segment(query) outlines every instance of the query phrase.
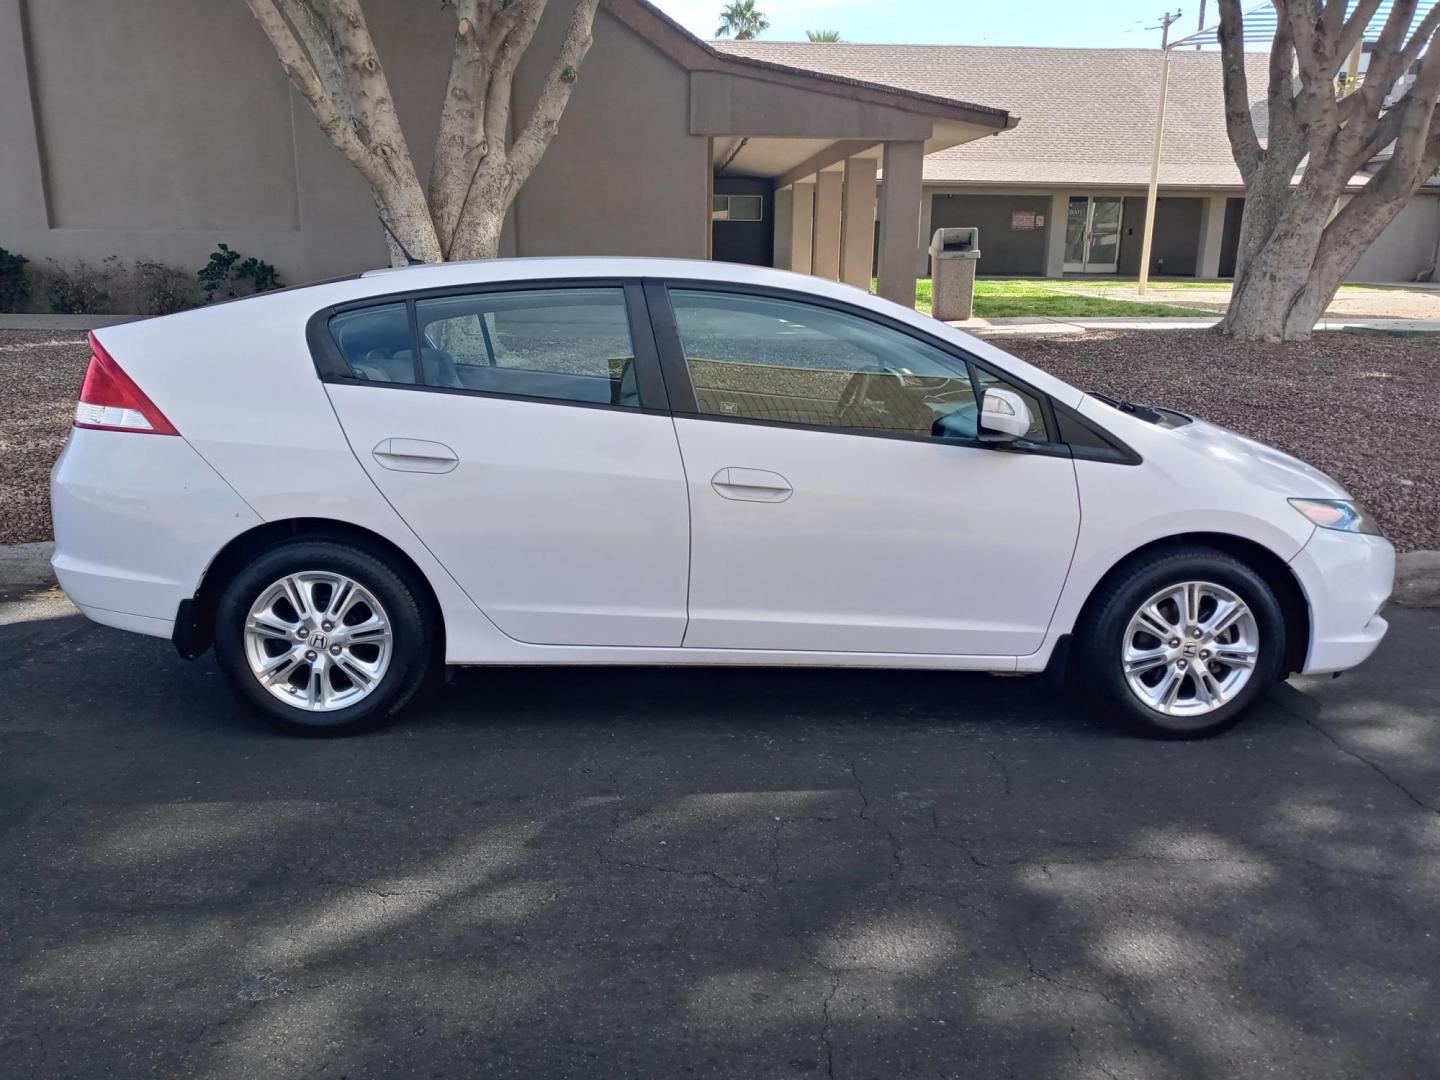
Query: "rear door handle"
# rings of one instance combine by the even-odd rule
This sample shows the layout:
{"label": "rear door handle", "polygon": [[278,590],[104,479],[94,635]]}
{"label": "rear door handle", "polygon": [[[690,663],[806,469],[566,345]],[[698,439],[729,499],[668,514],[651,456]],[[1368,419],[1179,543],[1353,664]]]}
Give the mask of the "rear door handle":
{"label": "rear door handle", "polygon": [[722,497],[733,500],[776,503],[786,501],[794,492],[789,482],[778,473],[750,468],[728,467],[718,471],[711,480],[712,488]]}
{"label": "rear door handle", "polygon": [[389,470],[438,474],[447,473],[455,469],[459,462],[458,454],[443,443],[405,438],[387,438],[378,443],[372,451],[372,455],[381,466]]}

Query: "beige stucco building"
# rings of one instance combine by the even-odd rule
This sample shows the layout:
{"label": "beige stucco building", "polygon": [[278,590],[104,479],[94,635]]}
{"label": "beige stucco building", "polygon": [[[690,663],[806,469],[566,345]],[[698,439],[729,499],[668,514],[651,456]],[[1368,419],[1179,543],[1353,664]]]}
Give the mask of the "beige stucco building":
{"label": "beige stucco building", "polygon": [[[869,287],[873,272],[883,295],[911,303],[931,230],[942,225],[979,226],[982,275],[1135,273],[1154,122],[1159,56],[1156,50],[1087,50],[698,41],[644,0],[602,0],[590,52],[557,137],[510,213],[502,244],[504,255],[592,254],[703,257],[777,265]],[[275,264],[291,284],[384,264],[387,250],[366,185],[323,135],[242,0],[0,0],[0,244],[43,269],[48,260],[151,259],[193,271],[220,242]],[[1231,273],[1244,193],[1225,136],[1217,53],[1176,53],[1152,273],[1217,277]],[[427,173],[449,64],[453,18],[435,1],[365,0],[366,9],[421,176]],[[1355,279],[1402,282],[1433,273],[1440,239],[1440,192],[1426,190],[1361,260]],[[562,35],[566,5],[553,3],[516,80],[513,116],[524,118]],[[1264,54],[1253,54],[1252,86],[1264,86]]]}
{"label": "beige stucco building", "polygon": [[[272,262],[291,283],[349,272],[385,262],[386,246],[365,184],[323,136],[304,102],[292,92],[265,37],[241,0],[0,0],[0,245],[42,264],[46,260],[152,259],[182,267],[199,267],[219,242]],[[643,0],[602,0],[590,53],[558,135],[512,210],[502,243],[505,255],[595,254],[706,257],[712,252],[716,174],[737,167],[768,191],[760,216],[769,238],[768,260],[868,286],[875,265],[882,294],[913,303],[924,155],[1005,130],[1015,123],[1004,109],[719,52],[691,36]],[[421,175],[427,171],[449,64],[454,19],[435,2],[367,0],[365,7]],[[552,4],[516,80],[514,114],[524,117],[564,30],[564,5]],[[742,198],[720,222],[742,226],[755,204]],[[876,175],[882,168],[888,182],[877,192]]]}
{"label": "beige stucco building", "polygon": [[[1022,121],[1002,138],[971,141],[938,151],[925,158],[921,236],[942,225],[980,228],[980,273],[998,276],[1108,274],[1137,275],[1156,127],[1161,59],[1159,50],[807,43],[754,41],[716,43],[724,52],[859,79],[876,79],[921,93],[950,92],[1003,108]],[[1233,276],[1244,190],[1226,133],[1220,53],[1181,49],[1172,54],[1151,274],[1212,278]],[[1435,275],[1440,251],[1440,183],[1426,186],[1360,259],[1352,280],[1402,282]],[[1269,79],[1267,51],[1247,53],[1247,80],[1253,96],[1263,99]],[[1252,110],[1263,130],[1265,103],[1258,99]]]}

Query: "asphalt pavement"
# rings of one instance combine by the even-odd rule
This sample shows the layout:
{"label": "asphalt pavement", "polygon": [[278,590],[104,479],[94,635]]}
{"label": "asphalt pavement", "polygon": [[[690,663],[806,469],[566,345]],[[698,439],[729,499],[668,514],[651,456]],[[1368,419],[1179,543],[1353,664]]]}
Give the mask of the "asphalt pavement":
{"label": "asphalt pavement", "polygon": [[88,625],[53,591],[0,603],[0,1077],[1095,1077],[1420,1077],[1440,1069],[1440,610],[1394,609],[1392,634],[1369,665],[1339,680],[1295,679],[1230,735],[1200,744],[1154,744],[1117,735],[1034,680],[928,673],[636,669],[464,671],[389,730],[342,741],[283,737],[255,724],[225,688],[211,658],[185,664],[166,643]]}

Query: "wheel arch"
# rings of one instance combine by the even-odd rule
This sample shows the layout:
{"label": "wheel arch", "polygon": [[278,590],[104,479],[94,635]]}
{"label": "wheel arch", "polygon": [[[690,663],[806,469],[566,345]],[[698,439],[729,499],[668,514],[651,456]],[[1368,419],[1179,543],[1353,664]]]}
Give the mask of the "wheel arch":
{"label": "wheel arch", "polygon": [[371,530],[339,520],[316,518],[294,518],[263,523],[235,536],[212,559],[193,598],[182,602],[176,619],[173,642],[183,658],[192,659],[203,654],[212,645],[215,616],[221,593],[237,572],[265,551],[282,542],[299,539],[336,541],[357,547],[385,561],[398,573],[405,577],[432,618],[436,636],[437,656],[445,656],[445,630],[443,609],[429,580],[410,556],[390,540]]}
{"label": "wheel arch", "polygon": [[1147,543],[1123,555],[1095,582],[1075,619],[1072,632],[1083,625],[1106,586],[1135,560],[1173,549],[1201,546],[1213,548],[1231,556],[1253,568],[1273,591],[1284,615],[1286,632],[1286,654],[1283,667],[1286,674],[1301,670],[1308,654],[1311,634],[1311,621],[1309,604],[1301,584],[1285,560],[1259,542],[1231,534],[1192,532],[1165,537]]}

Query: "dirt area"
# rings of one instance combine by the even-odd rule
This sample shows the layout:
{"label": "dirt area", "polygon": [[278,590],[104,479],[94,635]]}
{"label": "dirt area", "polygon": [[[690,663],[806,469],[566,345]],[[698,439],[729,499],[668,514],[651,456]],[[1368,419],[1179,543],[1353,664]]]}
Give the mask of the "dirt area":
{"label": "dirt area", "polygon": [[[1369,286],[1343,286],[1327,309],[1326,315],[1333,318],[1391,318],[1440,321],[1440,286],[1389,287]],[[1097,282],[1093,285],[1072,279],[1064,279],[1065,291],[1115,301],[1155,303],[1191,309],[1197,314],[1223,313],[1229,304],[1230,288],[1229,283],[1216,283],[1213,288],[1199,282],[1152,282],[1145,296],[1140,296],[1133,282]]]}
{"label": "dirt area", "polygon": [[9,330],[0,332],[0,420],[0,544],[48,540],[52,535],[48,494],[48,473],[66,438],[89,355],[84,333]]}
{"label": "dirt area", "polygon": [[[1287,345],[1240,345],[1201,331],[1094,333],[1060,338],[1005,338],[997,344],[1078,386],[1188,411],[1293,453],[1338,478],[1376,514],[1400,550],[1440,547],[1440,338],[1392,338],[1336,333],[1317,334],[1310,342]],[[44,540],[51,537],[47,487],[50,468],[64,441],[88,357],[84,335],[43,331],[0,331],[0,518],[0,544]]]}
{"label": "dirt area", "polygon": [[1440,377],[1440,337],[1394,338],[1335,332],[1315,334],[1309,342],[1286,344],[1236,344],[1207,331],[1092,333],[1061,338],[1006,337],[996,344],[1081,388],[1097,390],[1134,401],[1168,406],[1196,415],[1293,454],[1337,478],[1375,515],[1399,550],[1440,548]]}

